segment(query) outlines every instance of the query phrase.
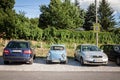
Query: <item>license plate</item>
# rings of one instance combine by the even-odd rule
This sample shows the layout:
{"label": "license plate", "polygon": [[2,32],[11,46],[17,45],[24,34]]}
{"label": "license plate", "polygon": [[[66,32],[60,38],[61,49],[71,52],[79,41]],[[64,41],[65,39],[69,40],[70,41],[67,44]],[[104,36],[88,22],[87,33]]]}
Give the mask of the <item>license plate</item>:
{"label": "license plate", "polygon": [[12,50],[12,52],[17,53],[19,53],[23,51],[21,50]]}
{"label": "license plate", "polygon": [[94,62],[102,62],[102,60],[100,59],[95,59]]}
{"label": "license plate", "polygon": [[52,60],[52,62],[61,62],[58,60]]}

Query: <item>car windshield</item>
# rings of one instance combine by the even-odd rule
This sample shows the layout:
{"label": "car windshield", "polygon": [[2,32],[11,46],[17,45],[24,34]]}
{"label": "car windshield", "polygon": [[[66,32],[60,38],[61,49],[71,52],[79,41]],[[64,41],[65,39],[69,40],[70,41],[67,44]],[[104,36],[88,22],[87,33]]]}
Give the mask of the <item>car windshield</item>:
{"label": "car windshield", "polygon": [[7,48],[28,48],[28,43],[26,42],[10,42],[7,46]]}
{"label": "car windshield", "polygon": [[64,47],[62,46],[53,46],[52,45],[51,50],[64,50]]}
{"label": "car windshield", "polygon": [[89,45],[85,45],[83,46],[82,47],[82,51],[100,51],[100,50],[97,46]]}

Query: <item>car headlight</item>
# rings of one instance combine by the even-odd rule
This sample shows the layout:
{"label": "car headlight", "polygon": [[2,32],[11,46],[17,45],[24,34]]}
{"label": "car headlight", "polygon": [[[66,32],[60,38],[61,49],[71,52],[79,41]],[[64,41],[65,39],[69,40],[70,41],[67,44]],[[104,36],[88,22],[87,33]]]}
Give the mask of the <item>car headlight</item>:
{"label": "car headlight", "polygon": [[105,59],[108,58],[107,55],[103,55],[104,60]]}

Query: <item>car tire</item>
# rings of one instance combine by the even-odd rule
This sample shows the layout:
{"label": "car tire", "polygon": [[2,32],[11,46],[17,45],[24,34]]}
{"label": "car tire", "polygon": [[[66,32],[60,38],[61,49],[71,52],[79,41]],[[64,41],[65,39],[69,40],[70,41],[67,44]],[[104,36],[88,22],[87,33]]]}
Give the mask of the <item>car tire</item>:
{"label": "car tire", "polygon": [[67,64],[69,62],[65,61],[64,64]]}
{"label": "car tire", "polygon": [[81,66],[85,65],[84,64],[83,59],[81,56],[80,61]]}
{"label": "car tire", "polygon": [[50,61],[48,60],[46,60],[46,64],[50,64]]}
{"label": "car tire", "polygon": [[4,64],[9,64],[9,61],[4,61]]}
{"label": "car tire", "polygon": [[29,64],[33,64],[33,60],[32,58],[29,62]]}
{"label": "car tire", "polygon": [[120,58],[118,56],[116,59],[116,64],[120,66]]}
{"label": "car tire", "polygon": [[34,60],[36,57],[36,55],[34,55],[33,58]]}
{"label": "car tire", "polygon": [[68,62],[68,58],[66,61],[62,62],[63,64],[67,64]]}

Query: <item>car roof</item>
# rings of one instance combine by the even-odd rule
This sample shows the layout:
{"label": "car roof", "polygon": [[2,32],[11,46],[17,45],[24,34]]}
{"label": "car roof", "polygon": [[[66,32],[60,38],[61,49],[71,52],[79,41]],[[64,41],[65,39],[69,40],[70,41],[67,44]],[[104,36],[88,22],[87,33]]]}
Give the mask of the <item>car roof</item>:
{"label": "car roof", "polygon": [[97,45],[91,44],[79,44],[82,45],[91,45],[95,46]]}
{"label": "car roof", "polygon": [[29,43],[29,41],[21,41],[13,40],[9,42],[24,42]]}
{"label": "car roof", "polygon": [[120,46],[120,44],[102,44],[104,45],[100,45],[103,46]]}
{"label": "car roof", "polygon": [[65,45],[61,44],[54,44],[50,46],[61,46],[65,47]]}

